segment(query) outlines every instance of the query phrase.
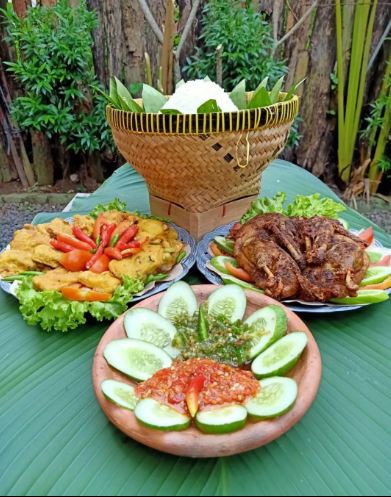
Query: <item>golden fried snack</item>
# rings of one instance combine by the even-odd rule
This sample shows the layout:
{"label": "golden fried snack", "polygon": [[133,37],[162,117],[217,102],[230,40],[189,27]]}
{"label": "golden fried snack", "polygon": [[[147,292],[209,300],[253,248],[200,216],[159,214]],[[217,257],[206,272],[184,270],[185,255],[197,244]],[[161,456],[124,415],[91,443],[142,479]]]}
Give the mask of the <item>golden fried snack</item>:
{"label": "golden fried snack", "polygon": [[42,291],[46,290],[51,291],[61,291],[62,288],[77,283],[80,273],[72,272],[67,271],[65,268],[57,268],[57,269],[50,271],[44,275],[34,277],[33,284],[34,282],[34,288],[38,291]]}
{"label": "golden fried snack", "polygon": [[59,233],[67,235],[73,236],[72,226],[69,222],[64,220],[60,218],[56,218],[51,222],[46,224],[42,224],[37,226],[37,230],[41,233],[48,234],[52,238],[56,237]]}
{"label": "golden fried snack", "polygon": [[51,268],[57,268],[61,265],[60,263],[63,253],[47,245],[40,245],[34,249],[33,253],[32,258],[36,263],[42,264]]}
{"label": "golden fried snack", "polygon": [[20,250],[5,250],[0,256],[0,273],[3,278],[17,275],[22,272],[29,271],[35,271],[38,269],[36,264],[33,260],[30,253]]}
{"label": "golden fried snack", "polygon": [[30,252],[36,247],[40,245],[50,245],[50,236],[46,233],[42,233],[37,230],[27,229],[23,229],[15,233],[14,238],[10,245],[12,250]]}
{"label": "golden fried snack", "polygon": [[91,237],[93,233],[93,230],[95,222],[90,216],[86,216],[76,215],[73,218],[73,225],[74,225],[81,229],[87,236]]}
{"label": "golden fried snack", "polygon": [[113,276],[109,271],[101,274],[97,274],[91,271],[87,271],[78,274],[78,282],[87,287],[97,291],[110,294],[114,294],[115,290],[122,284],[122,280],[119,279]]}

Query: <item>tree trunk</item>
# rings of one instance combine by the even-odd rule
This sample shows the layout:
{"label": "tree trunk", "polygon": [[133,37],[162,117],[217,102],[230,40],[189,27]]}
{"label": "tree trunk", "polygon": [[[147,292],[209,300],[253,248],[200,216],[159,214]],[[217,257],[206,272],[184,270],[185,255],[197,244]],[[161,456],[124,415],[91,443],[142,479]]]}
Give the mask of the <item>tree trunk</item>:
{"label": "tree trunk", "polygon": [[88,156],[87,161],[88,174],[92,178],[98,183],[103,183],[105,178],[104,177],[102,166],[102,163],[100,155],[98,152],[94,152],[94,154],[90,156]]}
{"label": "tree trunk", "polygon": [[31,7],[31,0],[13,0],[12,2],[15,11],[19,18],[20,17],[25,17],[26,10],[30,7]]}
{"label": "tree trunk", "polygon": [[33,153],[34,167],[38,185],[42,186],[53,185],[54,183],[54,163],[49,139],[45,134],[35,131],[31,131]]}
{"label": "tree trunk", "polygon": [[97,17],[99,23],[98,27],[94,30],[92,34],[94,42],[92,49],[95,69],[96,75],[101,84],[107,89],[109,85],[109,77],[107,71],[106,44],[104,9],[104,4],[103,0],[87,0],[87,6],[90,11],[96,9]]}
{"label": "tree trunk", "polygon": [[[195,22],[194,22],[190,33],[187,39],[184,47],[180,56],[180,66],[183,67],[186,65],[186,61],[187,57],[194,55],[196,46],[199,46],[203,43],[199,39],[201,35],[202,31],[202,14],[205,7],[207,3],[207,0],[202,0],[199,7],[196,18]],[[180,15],[179,32],[182,33],[185,27],[191,11],[192,4],[191,0],[179,0],[178,2],[180,10]]]}
{"label": "tree trunk", "polygon": [[[146,32],[145,37],[145,51],[149,54],[151,61],[152,75],[153,85],[157,88],[157,82],[159,79],[159,72],[162,65],[162,46],[154,33],[147,23],[145,25]],[[147,0],[151,12],[159,27],[163,30],[165,22],[166,12],[166,0]]]}
{"label": "tree trunk", "polygon": [[55,6],[57,2],[57,0],[41,0],[37,1],[37,4],[44,6],[51,7]]}

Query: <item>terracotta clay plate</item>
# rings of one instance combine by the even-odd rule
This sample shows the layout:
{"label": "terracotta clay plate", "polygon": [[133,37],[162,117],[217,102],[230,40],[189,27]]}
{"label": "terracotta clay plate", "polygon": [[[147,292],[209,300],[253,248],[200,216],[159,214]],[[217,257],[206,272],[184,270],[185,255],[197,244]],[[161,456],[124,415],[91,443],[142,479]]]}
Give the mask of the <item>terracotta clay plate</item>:
{"label": "terracotta clay plate", "polygon": [[[108,401],[102,394],[100,385],[104,379],[115,379],[135,386],[132,380],[109,366],[103,356],[107,344],[114,340],[126,338],[126,334],[123,326],[124,316],[118,319],[108,330],[100,343],[95,355],[93,367],[93,382],[96,395],[102,408],[112,423],[119,429],[133,439],[152,448],[175,455],[196,458],[208,458],[234,455],[255,449],[274,441],[289,430],[301,420],[311,406],[317,394],[321,380],[322,369],[320,353],[314,338],[301,319],[290,310],[270,298],[252,291],[246,291],[248,303],[245,319],[259,309],[274,304],[278,304],[286,310],[288,317],[288,333],[295,331],[305,331],[309,338],[308,345],[297,365],[287,376],[292,378],[298,383],[299,391],[297,402],[293,410],[279,419],[257,423],[248,422],[244,429],[236,433],[225,435],[204,435],[195,426],[183,432],[165,433],[149,429],[140,425],[132,412],[121,408]],[[205,303],[212,292],[219,287],[212,285],[202,285],[193,287],[199,303]],[[158,294],[135,306],[147,308],[157,311],[162,294]]]}

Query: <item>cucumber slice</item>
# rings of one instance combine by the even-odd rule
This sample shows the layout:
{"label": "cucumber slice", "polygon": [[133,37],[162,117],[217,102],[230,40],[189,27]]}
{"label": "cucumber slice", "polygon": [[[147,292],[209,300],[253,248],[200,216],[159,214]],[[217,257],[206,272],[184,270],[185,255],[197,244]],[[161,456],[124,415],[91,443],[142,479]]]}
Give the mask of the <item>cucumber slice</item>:
{"label": "cucumber slice", "polygon": [[127,312],[124,322],[124,325],[128,338],[145,341],[165,350],[170,357],[175,358],[179,355],[180,351],[172,346],[172,343],[177,331],[173,324],[159,314],[149,309],[141,308],[136,308]]}
{"label": "cucumber slice", "polygon": [[260,382],[261,386],[261,393],[255,398],[246,403],[245,406],[250,416],[254,419],[260,421],[270,419],[274,419],[282,416],[291,410],[294,406],[296,402],[298,393],[298,387],[296,382],[289,378],[274,377],[263,380]]}
{"label": "cucumber slice", "polygon": [[136,396],[134,387],[124,383],[114,380],[106,380],[102,382],[101,387],[103,395],[110,401],[115,404],[130,411],[134,411],[137,405],[141,400]]}
{"label": "cucumber slice", "polygon": [[228,270],[225,265],[225,261],[230,263],[236,268],[238,267],[238,263],[237,263],[236,259],[230,257],[224,256],[220,256],[218,257],[214,257],[210,262],[215,269],[221,273],[227,275],[231,275],[231,274]]}
{"label": "cucumber slice", "polygon": [[223,316],[232,322],[243,319],[247,305],[247,301],[245,293],[243,289],[236,285],[230,285],[221,288],[213,292],[208,299],[208,313],[215,316]]}
{"label": "cucumber slice", "polygon": [[162,404],[152,399],[145,399],[138,404],[135,410],[135,415],[138,421],[143,425],[149,428],[156,430],[168,432],[173,431],[182,431],[188,429],[191,424],[191,418],[183,414],[182,414],[170,407]]}
{"label": "cucumber slice", "polygon": [[195,420],[196,426],[203,432],[209,434],[223,434],[232,433],[238,431],[244,427],[246,423],[248,415],[245,407],[238,405],[234,405],[218,409],[197,413]]}
{"label": "cucumber slice", "polygon": [[234,241],[230,240],[228,240],[225,238],[221,236],[216,236],[214,240],[220,249],[227,253],[231,255],[234,255]]}
{"label": "cucumber slice", "polygon": [[283,376],[291,370],[295,366],[302,354],[308,342],[308,336],[303,332],[295,332],[286,336],[274,344],[268,349],[256,358],[252,365],[252,372],[258,379],[262,379],[277,376]]}
{"label": "cucumber slice", "polygon": [[358,305],[363,305],[376,304],[381,303],[387,301],[390,297],[385,291],[381,290],[360,290],[357,297],[349,297],[342,299],[332,299],[331,302],[338,304],[351,306]]}
{"label": "cucumber slice", "polygon": [[375,264],[381,261],[383,257],[384,256],[380,253],[376,252],[367,252],[368,255],[370,259],[371,264]]}
{"label": "cucumber slice", "polygon": [[342,218],[338,218],[338,220],[343,226],[348,232],[350,228],[350,225],[348,221]]}
{"label": "cucumber slice", "polygon": [[192,317],[198,309],[198,305],[196,297],[190,285],[183,281],[179,281],[171,285],[160,301],[158,310],[159,314],[174,324],[176,318],[182,315],[186,314]]}
{"label": "cucumber slice", "polygon": [[[285,336],[288,326],[288,321],[286,313],[284,309],[276,305],[274,305],[258,310],[243,323],[251,327],[251,330],[254,335],[253,345],[250,354],[250,360],[254,359],[272,345]],[[259,336],[262,332],[264,336]]]}
{"label": "cucumber slice", "polygon": [[104,356],[109,365],[128,376],[137,382],[142,382],[151,378],[155,373],[172,365],[172,360],[165,351],[149,343],[143,341],[131,339],[123,339],[109,343],[104,352]]}
{"label": "cucumber slice", "polygon": [[221,276],[225,285],[230,285],[234,284],[239,286],[245,290],[249,290],[254,291],[258,293],[264,294],[264,291],[257,288],[253,285],[249,283],[243,281],[231,275],[223,275]]}
{"label": "cucumber slice", "polygon": [[364,287],[366,286],[379,284],[385,281],[389,277],[391,276],[391,267],[377,267],[369,268],[364,279],[361,283],[359,287]]}

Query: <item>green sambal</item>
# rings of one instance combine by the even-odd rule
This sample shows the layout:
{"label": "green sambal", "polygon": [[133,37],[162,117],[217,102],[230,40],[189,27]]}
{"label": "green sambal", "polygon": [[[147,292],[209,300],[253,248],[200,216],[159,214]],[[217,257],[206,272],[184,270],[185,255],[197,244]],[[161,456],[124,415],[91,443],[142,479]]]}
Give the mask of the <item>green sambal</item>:
{"label": "green sambal", "polygon": [[[196,312],[192,317],[186,315],[177,317],[174,324],[177,330],[177,333],[173,341],[172,346],[180,350],[181,354],[177,359],[185,361],[197,358],[203,359],[208,358],[216,362],[230,365],[234,367],[238,367],[248,362],[250,358],[250,352],[252,348],[262,337],[264,333],[260,332],[254,333],[253,328],[240,321],[232,323],[224,316],[213,316],[206,313],[200,317],[200,313]],[[207,330],[207,335],[200,333],[201,321],[204,325],[203,328]]]}

